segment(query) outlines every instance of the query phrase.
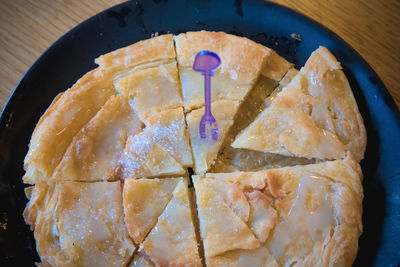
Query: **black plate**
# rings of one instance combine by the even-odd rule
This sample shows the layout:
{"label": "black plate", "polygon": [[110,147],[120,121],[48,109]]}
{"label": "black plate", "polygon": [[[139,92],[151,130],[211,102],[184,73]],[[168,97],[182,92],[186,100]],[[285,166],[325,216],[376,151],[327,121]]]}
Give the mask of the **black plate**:
{"label": "black plate", "polygon": [[[62,37],[45,52],[28,71],[17,86],[2,113],[0,124],[0,223],[7,223],[4,229],[0,224],[1,266],[32,266],[34,261],[38,261],[33,235],[25,224],[21,215],[26,203],[21,177],[23,176],[23,160],[28,148],[30,137],[37,121],[58,93],[67,89],[81,76],[95,67],[93,60],[99,55],[150,37],[153,32],[163,33],[170,32],[175,34],[192,30],[206,30],[223,31],[247,37],[270,47],[300,68],[312,52],[320,45],[328,47],[342,64],[352,87],[367,129],[368,143],[365,159],[361,163],[365,177],[363,182],[365,191],[363,220],[364,232],[360,239],[360,249],[355,266],[397,266],[400,262],[400,120],[399,112],[380,79],[362,58],[352,48],[330,31],[313,21],[289,9],[261,0],[242,1],[238,0],[209,1],[203,0],[184,1],[170,0],[155,0],[139,2],[127,2],[100,13],[81,24]],[[301,42],[290,37],[292,33],[300,34],[302,38]]]}

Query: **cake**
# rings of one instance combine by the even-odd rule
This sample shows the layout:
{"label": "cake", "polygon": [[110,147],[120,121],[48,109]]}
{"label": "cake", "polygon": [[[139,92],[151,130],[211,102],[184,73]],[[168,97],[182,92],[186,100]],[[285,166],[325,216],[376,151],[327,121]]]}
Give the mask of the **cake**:
{"label": "cake", "polygon": [[[358,239],[362,232],[362,174],[359,162],[363,158],[366,145],[366,131],[350,86],[340,64],[326,47],[318,47],[299,71],[271,49],[245,38],[219,32],[202,31],[157,36],[97,57],[98,67],[86,74],[69,89],[56,97],[40,119],[32,135],[29,150],[24,160],[27,205],[23,215],[34,234],[41,266],[351,266],[358,252]],[[192,69],[195,54],[202,50],[210,50],[220,55],[221,63],[212,80],[212,112],[218,123],[219,131],[218,139],[199,137],[199,122],[204,112],[203,77]]]}

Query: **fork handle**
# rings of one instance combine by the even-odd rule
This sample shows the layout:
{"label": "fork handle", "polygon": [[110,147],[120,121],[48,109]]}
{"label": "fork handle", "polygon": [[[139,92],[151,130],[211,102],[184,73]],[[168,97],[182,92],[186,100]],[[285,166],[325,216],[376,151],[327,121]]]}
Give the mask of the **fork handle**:
{"label": "fork handle", "polygon": [[211,71],[206,71],[203,73],[204,77],[204,82],[205,88],[204,93],[205,109],[205,113],[207,116],[211,116],[211,77],[213,76],[213,72]]}

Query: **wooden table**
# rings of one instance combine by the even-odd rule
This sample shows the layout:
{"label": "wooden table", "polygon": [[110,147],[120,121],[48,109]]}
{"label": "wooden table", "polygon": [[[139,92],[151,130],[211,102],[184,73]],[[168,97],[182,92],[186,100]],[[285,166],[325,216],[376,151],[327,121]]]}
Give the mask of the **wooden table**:
{"label": "wooden table", "polygon": [[[0,0],[0,108],[2,108],[13,89],[23,74],[41,53],[66,32],[79,23],[105,9],[124,1],[118,0]],[[323,0],[275,0],[275,2],[282,4],[298,11],[308,16],[326,26],[335,32],[345,40],[363,56],[381,78],[394,98],[398,106],[400,106],[400,1],[396,0],[375,1],[365,0],[337,0],[333,1]]]}

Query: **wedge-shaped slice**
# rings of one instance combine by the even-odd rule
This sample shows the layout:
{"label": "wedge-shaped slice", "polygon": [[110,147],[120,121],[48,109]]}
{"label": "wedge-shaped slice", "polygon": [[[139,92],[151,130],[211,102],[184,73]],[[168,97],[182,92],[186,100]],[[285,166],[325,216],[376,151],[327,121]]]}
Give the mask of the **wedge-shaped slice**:
{"label": "wedge-shaped slice", "polygon": [[162,64],[158,66],[134,71],[121,78],[116,80],[115,86],[119,93],[127,96],[132,107],[139,115],[143,120],[155,113],[168,108],[176,108],[182,106],[181,92],[176,61],[168,64]]}
{"label": "wedge-shaped slice", "polygon": [[185,33],[175,36],[175,40],[177,55],[180,71],[180,77],[185,110],[189,110],[200,107],[204,105],[204,79],[201,74],[192,70],[195,55],[202,50],[209,50],[218,54],[221,59],[221,64],[212,79],[212,94],[211,99],[214,101],[225,99],[242,101],[247,94],[259,75],[266,59],[271,53],[269,49],[248,39],[235,36],[220,32],[210,32],[203,31],[199,32],[191,32]]}
{"label": "wedge-shaped slice", "polygon": [[157,266],[202,266],[198,252],[198,247],[190,209],[188,190],[187,181],[181,180],[173,192],[173,196],[166,208],[159,218],[156,225],[141,245],[140,250],[145,252]]}
{"label": "wedge-shaped slice", "polygon": [[142,123],[130,107],[126,99],[119,95],[110,98],[92,120],[84,127],[79,132],[73,139],[62,160],[55,170],[53,175],[53,179],[64,180],[95,181],[102,180],[115,180],[117,173],[119,156],[124,147],[128,135],[138,133],[142,128]]}
{"label": "wedge-shaped slice", "polygon": [[182,107],[177,109],[169,109],[156,114],[148,118],[145,123],[154,140],[176,159],[182,166],[187,167],[193,166],[192,152],[189,143],[189,133],[185,121]]}
{"label": "wedge-shaped slice", "polygon": [[[131,258],[135,248],[127,233],[124,223],[122,204],[122,195],[120,182],[109,182],[85,183],[70,181],[63,181],[54,185],[46,185],[47,193],[51,195],[43,205],[34,221],[34,232],[38,251],[43,263],[53,266],[126,266]],[[33,206],[28,205],[25,215],[29,213]],[[32,217],[27,222],[32,223]],[[34,188],[33,194],[37,193]]]}
{"label": "wedge-shaped slice", "polygon": [[365,129],[350,87],[347,80],[338,63],[326,48],[320,48],[311,55],[304,68],[293,79],[276,97],[271,103],[257,118],[250,126],[238,135],[232,146],[236,148],[243,148],[300,157],[326,159],[336,159],[343,158],[349,149],[358,160],[362,160],[365,149],[366,139]]}
{"label": "wedge-shaped slice", "polygon": [[204,114],[204,108],[194,110],[188,114],[186,118],[189,130],[194,160],[194,170],[196,174],[203,173],[208,170],[217,156],[218,152],[220,151],[225,139],[226,134],[233,123],[233,119],[237,111],[239,104],[237,101],[221,100],[212,103],[211,107],[212,113],[216,120],[218,125],[218,139],[214,141],[209,133],[205,139],[200,138],[199,131],[199,126],[201,118]]}
{"label": "wedge-shaped slice", "polygon": [[173,175],[181,175],[185,174],[185,171],[180,164],[159,145],[154,140],[148,131],[144,131],[144,132],[134,135],[129,136],[124,150],[123,151],[119,161],[120,167],[120,175],[123,179],[130,178],[155,177]]}
{"label": "wedge-shaped slice", "polygon": [[163,62],[175,61],[176,56],[175,52],[173,36],[168,34],[142,41],[99,57],[96,61],[100,67],[86,74],[79,80],[68,90],[56,98],[38,123],[32,136],[29,150],[24,162],[24,166],[26,173],[23,179],[25,183],[35,184],[41,181],[46,181],[51,178],[54,170],[62,158],[72,139],[78,132],[97,112],[110,96],[117,93],[113,87],[113,82],[116,77],[121,77],[125,73],[131,73],[133,68],[144,68],[143,64],[146,65],[158,65]]}
{"label": "wedge-shaped slice", "polygon": [[161,179],[155,178],[153,179],[126,179],[124,182],[123,197],[125,217],[125,221],[130,237],[138,244],[142,242],[145,237],[156,224],[158,218],[164,210],[171,199],[174,191],[178,183],[183,178],[167,178]]}
{"label": "wedge-shaped slice", "polygon": [[347,79],[339,63],[326,47],[319,47],[310,57],[301,71],[305,74],[309,82],[308,93],[317,99],[313,107],[312,116],[318,126],[335,134],[344,145],[351,151],[359,162],[364,156],[367,140],[365,127],[351,88]]}
{"label": "wedge-shaped slice", "polygon": [[176,57],[173,36],[170,34],[166,34],[138,42],[126,47],[119,49],[99,57],[94,61],[102,68],[116,72],[126,70],[139,65],[164,62],[175,59]]}
{"label": "wedge-shaped slice", "polygon": [[313,104],[316,100],[310,95],[303,93],[309,85],[303,74],[299,74],[289,85],[282,90],[272,102],[256,119],[252,124],[238,135],[232,145],[235,148],[241,148],[276,153],[288,156],[293,156],[309,158],[330,159],[343,158],[346,154],[346,146],[340,142],[336,135],[324,129],[319,127],[311,116]]}
{"label": "wedge-shaped slice", "polygon": [[43,181],[48,181],[52,175],[54,170],[62,158],[72,139],[76,134],[98,111],[111,95],[116,94],[111,82],[111,76],[105,71],[98,68],[86,74],[79,80],[68,90],[56,97],[53,102],[39,121],[31,138],[29,150],[24,161],[24,169],[27,171],[23,178],[25,183],[34,184]]}
{"label": "wedge-shaped slice", "polygon": [[196,199],[200,224],[200,230],[204,245],[204,250],[207,266],[208,264],[208,260],[214,256],[221,254],[225,252],[237,249],[255,249],[260,246],[260,243],[246,224],[234,211],[223,197],[219,194],[220,190],[214,187],[219,187],[219,183],[212,183],[210,178],[201,179],[200,176],[193,176],[196,193]]}
{"label": "wedge-shaped slice", "polygon": [[[360,167],[350,153],[344,160],[338,160],[315,164],[274,169],[254,172],[220,173],[208,173],[201,181],[216,179],[230,186],[235,185],[246,194],[251,208],[249,220],[247,224],[261,242],[261,248],[254,250],[233,250],[210,257],[206,254],[208,266],[247,266],[244,261],[251,258],[253,262],[283,266],[289,266],[295,262],[300,266],[351,266],[357,252],[358,244],[358,238],[362,231],[361,218],[362,197],[361,172]],[[195,183],[196,195],[200,192]]]}

